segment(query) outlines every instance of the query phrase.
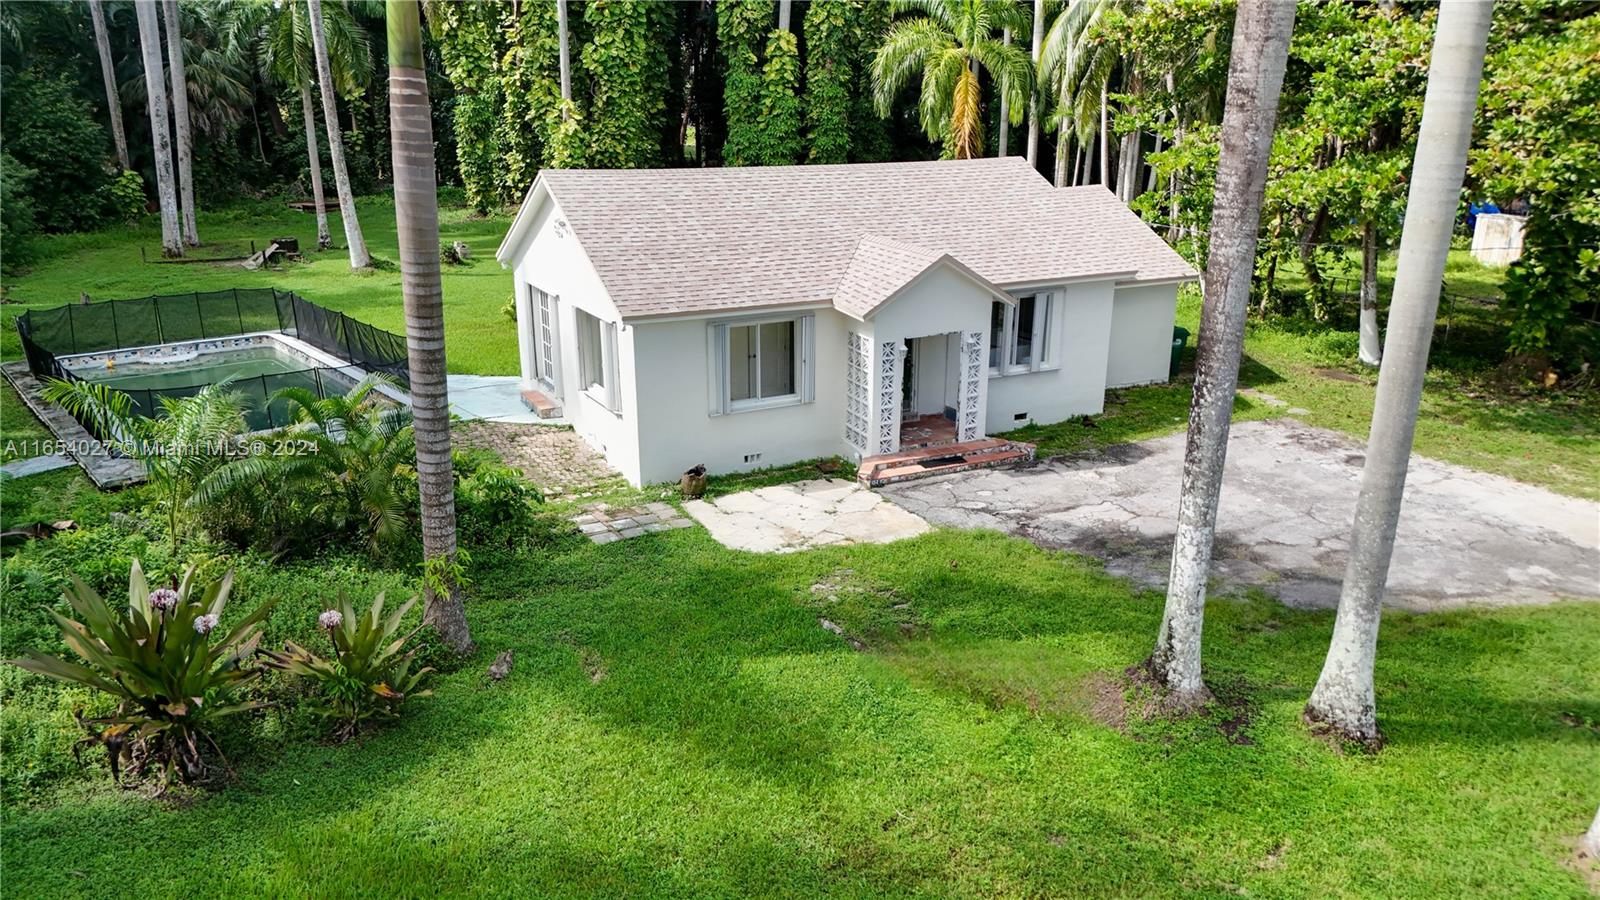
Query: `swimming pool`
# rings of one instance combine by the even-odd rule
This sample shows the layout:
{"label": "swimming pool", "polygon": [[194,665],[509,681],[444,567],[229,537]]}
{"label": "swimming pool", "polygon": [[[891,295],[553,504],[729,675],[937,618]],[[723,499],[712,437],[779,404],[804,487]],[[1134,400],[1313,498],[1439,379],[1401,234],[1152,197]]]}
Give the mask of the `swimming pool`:
{"label": "swimming pool", "polygon": [[120,390],[164,390],[219,382],[227,378],[241,380],[266,375],[279,375],[297,372],[316,367],[306,361],[295,357],[276,346],[260,346],[204,352],[180,353],[164,358],[155,357],[123,364],[69,366],[75,375]]}

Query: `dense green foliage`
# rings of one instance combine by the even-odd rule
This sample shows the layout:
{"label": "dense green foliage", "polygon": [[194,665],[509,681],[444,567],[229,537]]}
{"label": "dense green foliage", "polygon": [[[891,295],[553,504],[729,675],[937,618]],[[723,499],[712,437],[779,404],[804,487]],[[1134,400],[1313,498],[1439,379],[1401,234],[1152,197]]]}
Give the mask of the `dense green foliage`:
{"label": "dense green foliage", "polygon": [[657,124],[664,112],[665,59],[660,46],[653,39],[653,20],[669,12],[671,7],[617,0],[590,0],[584,6],[584,17],[593,39],[583,48],[582,63],[591,84],[590,102],[586,114],[589,137],[586,164],[602,168],[633,168],[660,165],[660,144]]}
{"label": "dense green foliage", "polygon": [[76,663],[32,649],[9,663],[27,671],[106,694],[118,701],[113,714],[79,721],[91,734],[85,742],[105,746],[113,776],[118,778],[126,760],[135,775],[152,766],[161,770],[163,785],[174,773],[187,782],[207,774],[216,745],[212,732],[220,719],[260,708],[259,701],[233,702],[237,689],[260,673],[249,665],[260,637],[259,624],[272,609],[265,603],[239,623],[218,631],[232,585],[232,573],[211,584],[198,584],[194,566],[170,586],[151,588],[137,559],[128,577],[126,609],[108,603],[74,575],[63,596],[76,618],[51,610],[63,642],[82,663]]}
{"label": "dense green foliage", "polygon": [[717,37],[725,67],[724,100],[727,132],[722,154],[725,164],[734,166],[759,164],[766,157],[765,138],[761,131],[759,117],[763,102],[762,67],[760,55],[764,38],[772,22],[773,5],[765,0],[726,0],[717,4]]}
{"label": "dense green foliage", "polygon": [[768,38],[761,81],[761,102],[757,125],[764,139],[759,163],[766,165],[787,165],[800,161],[803,155],[800,130],[801,104],[797,94],[799,79],[798,45],[794,33],[774,30]]}
{"label": "dense green foliage", "polygon": [[453,105],[454,123],[461,180],[470,204],[481,214],[503,204],[500,178],[502,163],[498,138],[503,96],[498,61],[505,51],[501,41],[497,5],[486,3],[438,3],[429,8],[432,31],[439,39],[442,62],[457,90]]}
{"label": "dense green foliage", "polygon": [[804,104],[807,136],[810,144],[807,162],[824,164],[848,162],[850,153],[852,86],[856,79],[852,64],[855,55],[856,39],[852,26],[857,10],[854,5],[845,3],[811,3],[804,19],[804,33],[808,50]]}

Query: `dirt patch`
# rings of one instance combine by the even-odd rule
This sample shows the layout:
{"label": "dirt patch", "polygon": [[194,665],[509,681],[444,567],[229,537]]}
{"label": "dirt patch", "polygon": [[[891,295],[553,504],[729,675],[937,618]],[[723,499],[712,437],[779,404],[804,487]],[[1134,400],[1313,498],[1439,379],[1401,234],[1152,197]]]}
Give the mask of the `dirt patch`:
{"label": "dirt patch", "polygon": [[[1198,697],[1177,697],[1156,676],[1148,660],[1128,668],[1123,674],[1127,689],[1129,720],[1151,723],[1160,721],[1192,723],[1197,737],[1213,731],[1235,746],[1252,746],[1255,742],[1248,733],[1257,711],[1251,687],[1239,681],[1207,682],[1204,694]],[[1145,740],[1143,736],[1135,733],[1135,740]],[[1170,741],[1174,736],[1169,732],[1164,739]]]}
{"label": "dirt patch", "polygon": [[578,640],[571,632],[564,630],[556,635],[557,641],[570,647],[577,653],[579,663],[591,684],[597,684],[608,678],[608,672],[604,659],[599,652]]}
{"label": "dirt patch", "polygon": [[839,568],[827,574],[810,586],[803,602],[818,612],[820,627],[842,638],[855,650],[864,651],[920,635],[925,629],[911,602],[902,599],[893,589],[874,583],[850,568]]}
{"label": "dirt patch", "polygon": [[552,426],[479,421],[459,422],[452,429],[453,439],[463,448],[483,449],[495,453],[507,465],[517,469],[549,497],[584,496],[621,484],[621,475],[571,429]]}
{"label": "dirt patch", "polygon": [[1127,717],[1126,691],[1128,686],[1126,680],[1108,672],[1095,672],[1082,682],[1076,702],[1086,716],[1097,723],[1122,733],[1126,733]]}
{"label": "dirt patch", "polygon": [[1352,373],[1340,369],[1324,368],[1313,368],[1313,373],[1328,379],[1346,382],[1357,383],[1364,383],[1365,379]]}

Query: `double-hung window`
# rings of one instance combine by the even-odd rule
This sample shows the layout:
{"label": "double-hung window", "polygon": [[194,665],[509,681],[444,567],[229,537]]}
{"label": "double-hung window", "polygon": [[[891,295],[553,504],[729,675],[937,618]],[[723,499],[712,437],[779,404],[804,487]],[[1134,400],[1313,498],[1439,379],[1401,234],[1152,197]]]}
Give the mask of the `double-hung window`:
{"label": "double-hung window", "polygon": [[807,402],[812,399],[813,386],[811,367],[814,317],[808,315],[775,319],[739,320],[713,323],[710,328],[711,388],[711,411],[714,415]]}
{"label": "double-hung window", "polygon": [[613,412],[620,411],[620,395],[617,375],[616,352],[616,327],[614,323],[604,322],[580,309],[574,311],[577,327],[580,383],[583,392]]}
{"label": "double-hung window", "polygon": [[991,374],[1004,375],[1037,371],[1058,366],[1052,343],[1056,302],[1054,293],[1039,293],[1019,297],[1015,304],[993,303],[990,326],[989,363]]}

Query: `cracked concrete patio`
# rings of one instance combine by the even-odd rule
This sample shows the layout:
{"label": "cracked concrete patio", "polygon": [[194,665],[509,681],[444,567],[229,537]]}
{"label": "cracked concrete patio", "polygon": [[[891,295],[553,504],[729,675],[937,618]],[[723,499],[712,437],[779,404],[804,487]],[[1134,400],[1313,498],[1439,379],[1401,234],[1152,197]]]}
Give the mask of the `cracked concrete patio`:
{"label": "cracked concrete patio", "polygon": [[[1600,598],[1600,505],[1455,465],[1413,456],[1388,587],[1387,604],[1421,611],[1475,604],[1500,605],[1544,603],[1563,598]],[[1184,434],[1075,454],[1019,468],[989,470],[899,484],[881,490],[896,503],[938,525],[993,528],[1021,535],[1038,544],[1101,557],[1110,572],[1161,588],[1166,582],[1181,477]],[[1259,586],[1293,607],[1336,606],[1365,447],[1347,436],[1288,420],[1235,423],[1232,429],[1212,567],[1214,590]]]}

